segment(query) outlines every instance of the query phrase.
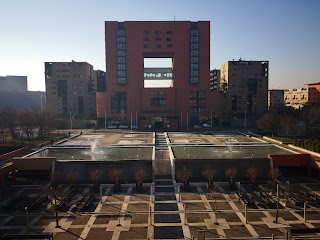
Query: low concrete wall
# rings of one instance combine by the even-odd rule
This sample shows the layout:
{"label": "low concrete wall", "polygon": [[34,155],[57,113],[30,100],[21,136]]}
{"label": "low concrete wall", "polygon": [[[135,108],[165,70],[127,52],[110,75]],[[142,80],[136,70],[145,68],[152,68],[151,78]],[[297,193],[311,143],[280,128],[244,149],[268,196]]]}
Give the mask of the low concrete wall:
{"label": "low concrete wall", "polygon": [[12,158],[21,154],[30,150],[31,149],[33,148],[30,146],[26,146],[28,147],[24,147],[10,152],[2,155],[0,157],[0,161],[1,161]]}
{"label": "low concrete wall", "polygon": [[308,154],[313,155],[319,157],[320,157],[320,153],[317,153],[306,149],[295,146],[296,145],[289,144],[288,146],[294,149],[302,151]]}
{"label": "low concrete wall", "polygon": [[123,173],[121,179],[121,183],[136,183],[135,174],[138,170],[143,169],[147,174],[145,182],[152,182],[152,160],[121,160],[119,161],[55,161],[55,171],[59,172],[57,177],[59,182],[67,182],[69,181],[68,177],[71,171],[75,171],[79,173],[79,178],[78,176],[77,182],[92,182],[91,176],[91,172],[96,169],[100,169],[103,171],[100,183],[114,183],[113,179],[111,179],[109,175],[112,169],[119,168],[123,170]]}
{"label": "low concrete wall", "polygon": [[205,177],[202,174],[203,171],[207,169],[216,169],[216,181],[224,181],[228,180],[225,174],[227,168],[235,167],[237,170],[237,175],[234,180],[250,180],[247,176],[247,169],[251,167],[255,167],[258,171],[257,180],[265,180],[269,177],[268,175],[270,171],[271,167],[270,160],[269,158],[261,158],[257,159],[253,158],[248,158],[244,159],[175,159],[175,176],[177,172],[185,166],[188,168],[192,169],[192,176],[190,181],[206,181]]}
{"label": "low concrete wall", "polygon": [[52,162],[53,162],[57,159],[54,157],[37,157],[33,158],[29,157],[31,158],[13,158],[12,161],[15,169],[22,171],[41,170],[47,170],[51,171],[52,166]]}

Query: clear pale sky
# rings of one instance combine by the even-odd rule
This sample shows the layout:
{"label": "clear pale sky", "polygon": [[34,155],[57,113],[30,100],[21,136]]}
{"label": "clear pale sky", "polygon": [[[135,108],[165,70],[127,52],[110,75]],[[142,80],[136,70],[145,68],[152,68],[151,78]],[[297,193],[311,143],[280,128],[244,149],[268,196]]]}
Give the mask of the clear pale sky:
{"label": "clear pale sky", "polygon": [[44,61],[86,61],[93,65],[95,69],[105,70],[104,27],[104,21],[171,20],[209,20],[211,24],[211,69],[220,67],[223,62],[234,59],[259,60],[270,60],[269,88],[294,88],[303,87],[305,83],[320,82],[319,68],[320,48],[320,0],[270,0],[266,1],[250,0],[165,0],[158,1],[144,0],[55,0],[51,1],[43,0],[0,0],[0,76],[11,75],[28,75],[28,90],[45,90]]}

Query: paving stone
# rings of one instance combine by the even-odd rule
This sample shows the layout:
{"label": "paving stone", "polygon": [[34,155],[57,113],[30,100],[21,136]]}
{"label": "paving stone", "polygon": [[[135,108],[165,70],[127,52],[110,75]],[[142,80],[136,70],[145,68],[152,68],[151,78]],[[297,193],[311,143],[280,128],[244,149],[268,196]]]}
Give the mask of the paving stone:
{"label": "paving stone", "polygon": [[174,192],[174,187],[155,187],[155,193],[167,193],[165,192],[170,193],[174,193],[175,191]]}
{"label": "paving stone", "polygon": [[178,209],[178,207],[176,203],[156,203],[154,207],[154,210],[157,211],[177,211]]}
{"label": "paving stone", "polygon": [[176,196],[173,194],[167,194],[165,195],[155,195],[155,201],[174,201],[176,200]]}
{"label": "paving stone", "polygon": [[160,227],[154,227],[154,239],[175,239],[184,238],[183,231],[182,232],[182,227],[174,226],[162,226]]}
{"label": "paving stone", "polygon": [[157,223],[181,223],[180,217],[179,214],[154,214],[154,222]]}

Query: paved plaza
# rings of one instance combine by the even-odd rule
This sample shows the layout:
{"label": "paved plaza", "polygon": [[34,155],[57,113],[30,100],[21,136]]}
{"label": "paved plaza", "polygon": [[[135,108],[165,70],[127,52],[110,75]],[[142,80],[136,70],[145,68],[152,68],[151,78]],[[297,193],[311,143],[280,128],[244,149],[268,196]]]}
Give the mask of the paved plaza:
{"label": "paved plaza", "polygon": [[[13,207],[14,211],[2,209],[0,217],[0,235],[7,233],[23,234],[40,233],[53,233],[55,239],[183,239],[196,239],[198,230],[205,230],[206,239],[218,239],[222,238],[235,239],[257,239],[261,237],[285,237],[289,229],[305,229],[320,228],[320,209],[307,209],[306,222],[303,215],[303,207],[285,208],[280,209],[278,223],[274,223],[276,211],[275,209],[248,208],[246,221],[245,216],[245,208],[238,198],[237,194],[229,191],[227,183],[218,183],[219,193],[213,200],[203,183],[196,183],[191,185],[191,192],[185,193],[181,190],[179,195],[177,184],[166,179],[156,181],[153,187],[154,194],[150,196],[150,186],[144,186],[145,193],[136,193],[136,186],[130,184],[122,186],[122,193],[113,193],[113,186],[102,186],[102,201],[100,201],[100,194],[96,192],[95,197],[87,208],[74,212],[70,211],[71,207],[64,211],[59,211],[59,228],[56,228],[56,219],[53,212],[44,208],[48,202],[37,208],[28,211],[28,217],[25,211]],[[15,197],[32,195],[41,190],[36,188],[22,188],[15,193]],[[89,191],[87,187],[78,187],[75,198]],[[309,186],[305,184],[298,184],[297,186],[310,190]],[[241,189],[245,192],[245,186]],[[264,189],[263,184],[260,189]]]}
{"label": "paved plaza", "polygon": [[[266,144],[263,140],[238,134],[226,133],[222,134],[200,133],[140,133],[97,131],[84,133],[52,146],[53,149],[60,149],[77,147],[109,147],[120,146],[123,153],[125,148],[130,147],[139,151],[143,147],[148,148],[153,147],[154,155],[153,159],[154,173],[153,182],[144,183],[142,189],[137,187],[135,183],[122,182],[122,188],[120,193],[115,192],[113,184],[106,182],[100,185],[100,189],[88,184],[79,185],[75,184],[62,185],[60,190],[65,200],[58,202],[58,217],[55,216],[54,203],[50,190],[48,181],[40,185],[15,186],[11,189],[1,192],[0,231],[0,237],[4,234],[39,234],[52,233],[55,239],[113,239],[197,239],[199,232],[205,231],[205,239],[287,239],[320,239],[320,210],[319,206],[320,192],[317,185],[309,181],[290,183],[290,191],[288,186],[286,195],[281,193],[277,222],[275,221],[277,213],[275,205],[276,197],[275,191],[264,182],[260,182],[254,191],[249,182],[240,184],[238,189],[231,189],[227,182],[215,182],[216,192],[208,192],[206,182],[191,182],[190,191],[184,191],[183,185],[172,178],[172,171],[170,160],[170,145],[174,147],[179,146],[193,147],[195,145],[202,145],[199,149],[205,147],[214,154],[213,145],[228,145],[228,143],[251,144],[259,143]],[[306,208],[306,215],[304,215],[304,203],[307,199]],[[252,204],[244,205],[247,200],[252,200]],[[296,202],[285,201],[287,198]],[[299,198],[303,203],[298,203]]]}

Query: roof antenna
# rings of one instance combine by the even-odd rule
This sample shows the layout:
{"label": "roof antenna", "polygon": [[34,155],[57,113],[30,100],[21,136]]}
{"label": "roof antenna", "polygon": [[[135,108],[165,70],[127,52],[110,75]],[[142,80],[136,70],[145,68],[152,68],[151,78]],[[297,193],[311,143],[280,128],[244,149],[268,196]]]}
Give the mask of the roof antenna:
{"label": "roof antenna", "polygon": [[174,15],[174,22],[176,18]]}

